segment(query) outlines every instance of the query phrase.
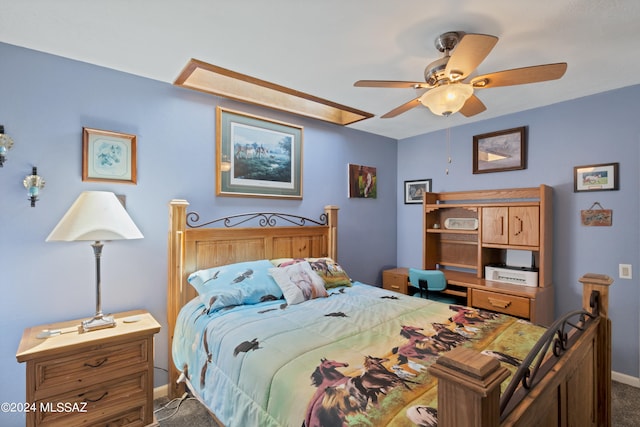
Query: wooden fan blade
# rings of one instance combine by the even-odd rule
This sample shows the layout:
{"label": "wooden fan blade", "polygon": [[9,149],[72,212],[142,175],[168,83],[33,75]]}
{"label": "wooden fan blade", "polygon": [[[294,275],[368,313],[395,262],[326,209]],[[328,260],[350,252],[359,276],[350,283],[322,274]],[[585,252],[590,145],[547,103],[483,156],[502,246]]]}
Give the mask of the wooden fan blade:
{"label": "wooden fan blade", "polygon": [[474,115],[478,114],[486,110],[486,106],[482,102],[481,100],[474,95],[472,95],[465,103],[463,107],[458,111],[466,117],[470,117]]}
{"label": "wooden fan blade", "polygon": [[471,74],[486,57],[491,51],[498,41],[498,38],[494,36],[481,34],[465,34],[454,48],[447,64],[445,71],[446,76],[454,75],[463,78]]}
{"label": "wooden fan blade", "polygon": [[415,88],[428,87],[428,85],[424,82],[395,81],[375,80],[359,80],[354,83],[354,86],[359,87],[370,87],[393,88]]}
{"label": "wooden fan blade", "polygon": [[476,89],[507,86],[534,83],[558,79],[563,76],[567,68],[567,63],[556,63],[512,69],[487,74],[476,77],[471,80],[471,83]]}
{"label": "wooden fan blade", "polygon": [[390,118],[395,117],[419,105],[420,105],[420,103],[419,98],[416,98],[404,104],[403,104],[396,108],[381,116],[381,118]]}

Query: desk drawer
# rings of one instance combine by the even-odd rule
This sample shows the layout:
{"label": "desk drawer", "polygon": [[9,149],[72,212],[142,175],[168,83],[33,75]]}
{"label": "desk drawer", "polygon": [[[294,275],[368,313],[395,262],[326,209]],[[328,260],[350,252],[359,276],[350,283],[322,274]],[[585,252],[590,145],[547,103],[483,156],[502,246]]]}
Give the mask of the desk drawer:
{"label": "desk drawer", "polygon": [[525,318],[530,318],[530,299],[516,296],[497,293],[476,289],[472,289],[472,293],[471,306],[488,310]]}
{"label": "desk drawer", "polygon": [[398,273],[391,271],[383,271],[383,288],[389,290],[405,294],[407,294],[408,283],[408,278],[407,274]]}

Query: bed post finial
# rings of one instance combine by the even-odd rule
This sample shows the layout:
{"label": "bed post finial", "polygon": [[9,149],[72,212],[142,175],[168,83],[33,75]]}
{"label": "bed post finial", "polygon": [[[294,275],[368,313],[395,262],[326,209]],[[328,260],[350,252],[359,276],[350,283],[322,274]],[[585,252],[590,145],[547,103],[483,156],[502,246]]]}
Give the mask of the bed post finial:
{"label": "bed post finial", "polygon": [[597,383],[595,387],[597,407],[597,415],[598,425],[611,426],[611,334],[612,326],[611,321],[608,317],[609,305],[609,288],[614,280],[607,275],[587,273],[578,280],[583,284],[583,309],[589,312],[593,311],[591,305],[593,291],[598,293],[597,300],[598,315],[600,316],[600,320],[597,344],[597,348],[596,379]]}
{"label": "bed post finial", "polygon": [[499,426],[500,416],[499,409],[500,385],[509,376],[509,372],[497,359],[477,353],[471,349],[463,347],[457,347],[439,357],[436,362],[428,368],[428,372],[438,379],[438,426],[443,427],[466,426]]}
{"label": "bed post finial", "polygon": [[583,284],[583,309],[591,313],[592,309],[590,302],[592,297],[591,295],[593,291],[599,292],[598,303],[599,315],[603,317],[608,317],[609,290],[609,286],[613,283],[613,279],[606,275],[591,273],[587,273],[578,280]]}

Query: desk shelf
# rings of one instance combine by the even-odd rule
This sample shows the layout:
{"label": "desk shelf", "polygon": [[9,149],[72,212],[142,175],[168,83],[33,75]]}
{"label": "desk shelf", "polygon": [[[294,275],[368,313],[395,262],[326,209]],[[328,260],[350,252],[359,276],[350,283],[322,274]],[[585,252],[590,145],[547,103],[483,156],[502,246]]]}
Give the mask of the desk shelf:
{"label": "desk shelf", "polygon": [[[553,319],[554,305],[552,283],[552,225],[553,219],[552,188],[545,185],[537,187],[509,189],[432,193],[425,193],[423,201],[423,269],[443,269],[451,285],[458,281],[466,290],[469,304],[502,312],[537,321],[544,324]],[[499,282],[484,282],[484,267],[491,264],[505,264],[508,250],[530,251],[538,272],[538,286],[533,293],[529,291],[521,292],[508,286],[486,285]],[[473,219],[479,228],[472,230],[445,229],[446,220],[457,219]],[[511,301],[495,298],[495,294],[509,294],[515,298]],[[538,307],[537,300],[544,294],[544,308]],[[469,291],[476,286],[485,286],[477,291]],[[517,300],[521,295],[524,301]]]}

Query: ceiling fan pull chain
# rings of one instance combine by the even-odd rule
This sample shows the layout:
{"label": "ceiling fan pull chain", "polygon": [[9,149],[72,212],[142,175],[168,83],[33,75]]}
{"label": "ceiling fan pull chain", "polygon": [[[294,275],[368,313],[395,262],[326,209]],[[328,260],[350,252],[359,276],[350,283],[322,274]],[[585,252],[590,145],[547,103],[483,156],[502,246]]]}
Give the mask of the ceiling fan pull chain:
{"label": "ceiling fan pull chain", "polygon": [[[447,163],[450,164],[452,163],[452,160],[450,152],[450,126],[447,126],[446,133],[446,141],[447,159]],[[447,167],[445,171],[446,175],[450,174],[449,173],[449,168]]]}

